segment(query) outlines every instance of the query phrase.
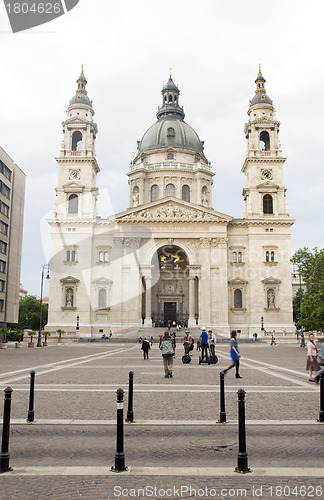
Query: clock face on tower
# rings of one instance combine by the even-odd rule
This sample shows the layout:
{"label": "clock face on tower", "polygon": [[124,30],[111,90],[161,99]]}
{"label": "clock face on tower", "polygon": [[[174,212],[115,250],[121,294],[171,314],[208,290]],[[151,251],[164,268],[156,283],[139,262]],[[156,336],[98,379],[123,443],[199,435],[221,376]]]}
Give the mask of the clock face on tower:
{"label": "clock face on tower", "polygon": [[270,170],[262,170],[261,175],[262,179],[266,179],[267,180],[272,179],[272,171]]}
{"label": "clock face on tower", "polygon": [[80,170],[78,169],[73,169],[71,170],[70,170],[69,174],[69,178],[75,180],[79,180],[80,178]]}

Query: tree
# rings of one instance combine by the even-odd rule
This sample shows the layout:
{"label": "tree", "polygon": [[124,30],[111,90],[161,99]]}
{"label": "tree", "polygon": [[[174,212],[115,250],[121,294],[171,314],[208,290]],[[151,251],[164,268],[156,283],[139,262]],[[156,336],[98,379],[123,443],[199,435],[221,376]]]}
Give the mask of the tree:
{"label": "tree", "polygon": [[291,260],[294,264],[298,266],[298,271],[303,278],[306,286],[306,291],[302,294],[301,309],[302,320],[299,316],[299,322],[300,326],[304,326],[307,330],[316,330],[323,329],[324,325],[324,249],[319,250],[315,247],[312,252],[306,247],[303,248],[296,251]]}
{"label": "tree", "polygon": [[[20,329],[26,328],[37,331],[39,329],[40,313],[40,301],[36,297],[31,295],[28,295],[19,301],[19,317],[18,324]],[[48,316],[48,304],[42,303],[42,329],[47,324]]]}

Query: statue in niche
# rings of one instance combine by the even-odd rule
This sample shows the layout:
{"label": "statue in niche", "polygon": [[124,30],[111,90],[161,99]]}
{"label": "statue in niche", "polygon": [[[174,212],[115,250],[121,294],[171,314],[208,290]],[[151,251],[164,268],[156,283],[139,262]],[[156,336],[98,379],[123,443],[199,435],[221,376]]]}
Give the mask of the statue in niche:
{"label": "statue in niche", "polygon": [[269,289],[267,295],[267,304],[268,308],[275,308],[275,291],[273,289]]}
{"label": "statue in niche", "polygon": [[132,199],[133,197],[133,207],[137,207],[139,203],[139,195],[138,193],[134,193]]}
{"label": "statue in niche", "polygon": [[208,206],[208,197],[206,192],[203,192],[202,195],[202,205],[206,207]]}
{"label": "statue in niche", "polygon": [[66,307],[73,307],[73,290],[72,288],[68,288],[66,291]]}

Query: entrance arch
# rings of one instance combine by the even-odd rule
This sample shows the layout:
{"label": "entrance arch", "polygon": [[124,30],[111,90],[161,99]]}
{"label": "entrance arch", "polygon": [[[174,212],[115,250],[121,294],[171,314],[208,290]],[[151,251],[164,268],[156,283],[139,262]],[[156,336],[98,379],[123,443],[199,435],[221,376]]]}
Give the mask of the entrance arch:
{"label": "entrance arch", "polygon": [[181,324],[188,327],[189,309],[189,278],[190,272],[189,259],[187,253],[177,245],[169,244],[161,247],[157,250],[157,255],[159,278],[152,288],[152,293],[151,297],[152,303],[152,321],[155,326],[168,326],[168,324]]}

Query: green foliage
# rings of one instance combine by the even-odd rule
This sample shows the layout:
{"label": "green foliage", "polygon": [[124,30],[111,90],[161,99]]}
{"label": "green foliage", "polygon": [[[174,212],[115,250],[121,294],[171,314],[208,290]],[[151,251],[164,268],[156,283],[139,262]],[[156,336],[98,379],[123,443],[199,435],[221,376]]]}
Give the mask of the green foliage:
{"label": "green foliage", "polygon": [[[306,285],[306,291],[302,294],[301,309],[301,314],[302,318],[298,315],[298,322],[300,326],[304,326],[308,330],[316,330],[323,329],[324,325],[324,249],[314,248],[312,252],[306,247],[295,252],[291,260],[298,268],[298,270]],[[297,309],[298,297],[295,304],[297,315]]]}
{"label": "green foliage", "polygon": [[0,341],[1,343],[5,343],[7,342],[7,338],[8,330],[7,328],[1,328],[0,331]]}
{"label": "green foliage", "polygon": [[56,331],[59,335],[59,339],[61,339],[62,334],[66,333],[65,332],[64,330],[60,329],[56,330]]}
{"label": "green foliage", "polygon": [[[19,317],[18,324],[20,329],[31,328],[29,329],[37,330],[39,329],[40,313],[40,301],[36,297],[31,295],[28,295],[19,301]],[[42,303],[42,329],[47,324],[48,316],[48,304]]]}
{"label": "green foliage", "polygon": [[9,331],[7,334],[7,341],[12,341],[19,342],[22,340],[23,336],[23,332],[22,330],[19,330],[15,331]]}

